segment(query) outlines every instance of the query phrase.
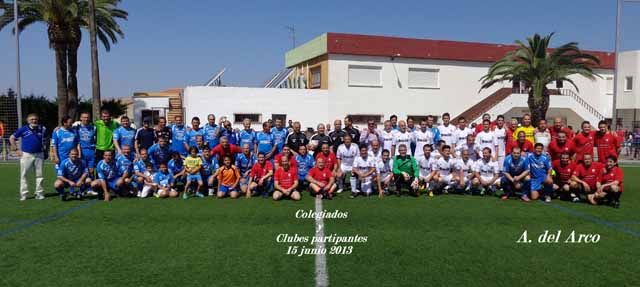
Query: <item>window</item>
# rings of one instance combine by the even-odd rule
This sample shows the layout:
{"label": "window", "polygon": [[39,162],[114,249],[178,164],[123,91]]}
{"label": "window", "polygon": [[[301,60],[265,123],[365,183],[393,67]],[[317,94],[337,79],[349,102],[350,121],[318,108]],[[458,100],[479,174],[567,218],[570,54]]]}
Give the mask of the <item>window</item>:
{"label": "window", "polygon": [[143,121],[148,120],[150,121],[152,125],[157,125],[160,116],[159,111],[160,110],[142,110],[141,115],[142,115],[142,119]]}
{"label": "window", "polygon": [[242,114],[238,113],[234,114],[234,123],[242,123],[245,118],[247,118],[251,120],[251,122],[256,123],[261,123],[261,114],[241,113]]}
{"label": "window", "polygon": [[[422,120],[424,120],[426,121],[428,116],[426,115],[409,115],[408,114],[407,119],[412,118],[416,127],[420,127],[419,126]],[[433,115],[433,124],[436,125],[439,119],[439,116],[437,116]]]}
{"label": "window", "polygon": [[408,84],[409,88],[418,88],[435,89],[439,88],[439,69],[415,68],[409,68],[408,79]]}
{"label": "window", "polygon": [[272,120],[275,124],[276,119],[278,119],[282,120],[284,126],[288,125],[287,124],[286,120],[287,116],[286,114],[272,114]]}
{"label": "window", "polygon": [[613,77],[607,77],[605,78],[606,82],[606,94],[613,94]]}
{"label": "window", "polygon": [[310,88],[320,88],[321,86],[321,67],[315,67],[310,70],[311,76],[311,83]]}
{"label": "window", "polygon": [[348,86],[374,87],[382,87],[381,78],[381,74],[382,66],[371,66],[353,65],[349,65],[348,70]]}
{"label": "window", "polygon": [[376,124],[378,124],[382,123],[381,118],[382,120],[383,115],[349,115],[349,117],[351,117],[353,123],[356,124],[364,124],[366,125],[369,120],[373,120]]}
{"label": "window", "polygon": [[632,91],[633,89],[633,77],[631,76],[626,76],[625,79],[624,91]]}

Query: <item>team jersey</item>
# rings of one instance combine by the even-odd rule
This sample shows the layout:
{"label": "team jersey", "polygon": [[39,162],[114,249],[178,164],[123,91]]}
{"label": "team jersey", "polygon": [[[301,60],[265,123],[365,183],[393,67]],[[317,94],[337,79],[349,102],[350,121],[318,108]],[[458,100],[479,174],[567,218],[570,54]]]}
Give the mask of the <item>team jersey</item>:
{"label": "team jersey", "polygon": [[278,129],[277,127],[273,127],[271,130],[271,134],[273,135],[274,140],[274,144],[275,144],[277,148],[276,149],[277,153],[281,152],[286,140],[288,133],[288,129],[284,128]]}
{"label": "team jersey", "polygon": [[306,146],[309,142],[309,141],[304,134],[305,133],[299,132],[291,132],[293,133],[289,133],[286,140],[286,144],[292,151],[299,152],[299,147],[303,145]]}
{"label": "team jersey", "polygon": [[521,126],[517,128],[516,128],[512,135],[513,141],[517,140],[518,134],[518,133],[522,131],[525,135],[525,139],[532,143],[532,144],[535,143],[535,139],[534,134],[536,129],[532,126],[524,127],[526,126]]}
{"label": "team jersey", "polygon": [[221,185],[228,186],[232,186],[238,179],[239,181],[240,175],[239,171],[235,166],[225,167],[227,166],[223,166],[218,169],[218,181]]}
{"label": "team jersey", "polygon": [[78,136],[74,130],[68,130],[62,127],[54,130],[51,141],[51,145],[56,148],[58,158],[62,161],[68,157],[70,151],[78,146],[79,141]]}
{"label": "team jersey", "polygon": [[314,157],[309,154],[305,154],[304,156],[299,154],[295,158],[298,163],[297,173],[300,180],[304,180],[304,179],[312,168],[314,167],[315,163]]}
{"label": "team jersey", "polygon": [[519,147],[521,150],[521,152],[530,153],[532,153],[534,149],[534,145],[530,142],[526,140],[525,139],[523,143],[521,143],[517,141],[512,141],[507,144],[506,152],[510,154],[515,147]]}
{"label": "team jersey", "polygon": [[174,183],[174,179],[173,174],[168,169],[165,173],[160,171],[156,172],[153,178],[153,182],[157,184],[162,187],[167,187],[172,184]]}
{"label": "team jersey", "polygon": [[413,132],[413,140],[415,143],[415,157],[421,157],[424,153],[423,146],[429,144],[433,146],[436,142],[436,135],[431,128],[427,128],[424,132],[420,129]]}
{"label": "team jersey", "polygon": [[147,172],[146,163],[145,161],[141,159],[138,159],[133,162],[133,171],[136,173],[140,173],[145,174],[143,173]]}
{"label": "team jersey", "polygon": [[211,125],[207,122],[202,129],[204,138],[203,136],[204,141],[208,144],[210,148],[213,148],[219,144],[218,132],[219,128],[217,124]]}
{"label": "team jersey", "polygon": [[377,161],[382,159],[382,149],[379,148],[378,151],[369,150],[368,153],[368,155],[372,157]]}
{"label": "team jersey", "polygon": [[202,175],[206,177],[207,178],[213,174],[219,167],[218,161],[217,161],[216,157],[211,156],[207,160],[207,158],[203,156],[202,159],[202,164],[201,171]]}
{"label": "team jersey", "polygon": [[524,171],[529,171],[529,163],[526,157],[520,156],[517,161],[513,159],[512,155],[507,155],[504,161],[503,166],[503,173],[507,173],[512,176],[517,176],[521,175]]}
{"label": "team jersey", "polygon": [[558,133],[562,131],[563,132],[566,134],[568,140],[571,140],[575,134],[574,133],[573,131],[565,127],[561,127],[559,130],[555,128],[555,126],[549,129],[552,139],[553,140],[557,139],[558,135]]}
{"label": "team jersey", "polygon": [[287,189],[293,186],[298,177],[296,170],[289,168],[290,169],[286,170],[283,168],[279,168],[276,172],[274,176],[275,181],[276,181],[281,188],[286,189]]}
{"label": "team jersey", "polygon": [[187,155],[187,150],[184,144],[187,142],[187,130],[185,126],[172,125],[171,128],[171,133],[172,137],[171,142],[171,150],[178,152],[183,156]]}
{"label": "team jersey", "polygon": [[506,154],[507,132],[507,131],[504,127],[500,128],[496,126],[492,132],[496,140],[496,143],[498,147],[498,149],[497,153],[499,157],[504,157]]}
{"label": "team jersey", "polygon": [[354,161],[353,164],[353,168],[360,172],[361,173],[367,173],[372,167],[374,170],[374,172],[368,177],[371,178],[375,176],[375,170],[376,165],[375,160],[374,158],[368,156],[364,158],[360,156],[357,156]]}
{"label": "team jersey", "polygon": [[392,140],[392,145],[395,146],[396,151],[399,149],[400,145],[404,144],[407,147],[408,151],[410,147],[410,143],[413,141],[413,137],[412,133],[407,130],[406,132],[397,131],[394,135],[393,142]]}
{"label": "team jersey", "polygon": [[67,158],[58,165],[57,172],[57,176],[65,178],[69,180],[76,181],[80,179],[83,175],[89,173],[86,165],[83,161],[79,159],[75,162],[70,159],[72,158]]}
{"label": "team jersey", "polygon": [[317,134],[312,135],[310,139],[311,143],[316,146],[315,151],[316,153],[320,153],[322,145],[326,143],[327,144],[328,144],[330,148],[332,145],[332,141],[330,137],[328,135],[324,134],[320,134],[316,133]]}
{"label": "team jersey", "polygon": [[199,135],[203,137],[203,141],[204,139],[204,129],[200,128],[198,130],[192,129],[194,128],[189,128],[187,132],[186,131],[186,136],[187,142],[190,147],[197,146],[196,137]]}
{"label": "team jersey", "polygon": [[[289,165],[291,169],[297,169],[298,165],[296,160],[292,153],[291,152],[289,158],[288,156],[289,161]],[[276,155],[274,159],[277,166],[282,167],[282,159],[284,155],[283,153]]]}
{"label": "team jersey", "polygon": [[251,169],[252,166],[257,162],[257,158],[256,156],[251,154],[247,156],[246,154],[242,153],[241,154],[237,154],[235,160],[235,164],[239,169],[241,174],[245,175],[244,174]]}
{"label": "team jersey", "polygon": [[258,152],[266,154],[270,152],[273,148],[275,144],[275,139],[272,133],[267,133],[262,131],[257,133],[256,138],[258,145]]}
{"label": "team jersey", "polygon": [[454,135],[455,135],[455,142],[456,146],[465,144],[467,141],[467,136],[469,135],[473,135],[474,131],[469,128],[466,127],[463,129],[456,128]]}
{"label": "team jersey", "polygon": [[134,143],[135,138],[136,130],[130,127],[127,127],[121,126],[115,130],[113,134],[113,139],[116,140],[119,145],[120,149],[121,148],[125,145],[131,146],[132,150],[135,150]]}
{"label": "team jersey", "polygon": [[352,127],[346,127],[343,129],[346,133],[350,135],[352,139],[352,143],[359,145],[360,141],[361,134],[359,130],[351,126]]}
{"label": "team jersey", "polygon": [[199,156],[194,157],[188,156],[183,161],[183,165],[191,170],[202,166],[202,158]]}
{"label": "team jersey", "polygon": [[548,130],[540,131],[537,128],[534,133],[534,137],[535,143],[539,143],[543,144],[544,150],[547,150],[552,138],[550,133]]}
{"label": "team jersey", "polygon": [[480,177],[487,179],[493,177],[499,173],[499,166],[497,162],[495,161],[480,159],[481,160],[476,161],[474,167],[474,171],[480,174]]}
{"label": "team jersey", "polygon": [[163,148],[158,144],[153,144],[148,150],[148,152],[149,158],[155,170],[156,168],[157,170],[158,165],[162,163],[168,163],[169,159],[170,159],[171,151],[167,145]]}
{"label": "team jersey", "polygon": [[443,158],[445,157],[440,157],[440,158],[434,161],[432,165],[432,171],[438,172],[440,176],[446,176],[444,177],[451,175],[453,170],[455,170],[455,160],[450,157],[447,159]]}
{"label": "team jersey", "polygon": [[343,144],[343,140],[344,138],[347,134],[347,132],[343,130],[335,130],[329,133],[329,135],[333,143],[331,147],[333,152],[337,152],[338,147]]}
{"label": "team jersey", "polygon": [[340,169],[344,171],[351,171],[354,163],[355,158],[358,156],[359,152],[358,148],[355,144],[351,144],[347,147],[345,144],[341,144],[338,148],[336,154],[336,158],[341,161]]}
{"label": "team jersey", "polygon": [[533,153],[529,153],[527,157],[527,161],[529,162],[531,176],[533,180],[541,181],[545,179],[548,173],[551,168],[551,161],[549,157],[545,154],[537,155]]}
{"label": "team jersey", "polygon": [[393,172],[393,159],[389,158],[389,160],[385,162],[385,161],[381,159],[376,161],[376,172],[381,175],[380,176],[384,178],[385,177]]}
{"label": "team jersey", "polygon": [[78,135],[79,139],[80,148],[83,149],[95,149],[96,141],[96,131],[95,126],[91,125],[80,125],[76,127],[76,131]]}
{"label": "team jersey", "polygon": [[451,146],[456,144],[457,140],[456,135],[456,130],[457,130],[455,126],[450,124],[445,126],[444,124],[437,127],[440,133],[440,135],[441,139],[445,141],[446,144]]}
{"label": "team jersey", "polygon": [[477,161],[480,157],[478,148],[476,144],[475,143],[471,145],[470,145],[466,143],[458,145],[457,145],[455,150],[456,154],[456,157],[461,157],[463,151],[468,151],[469,158],[473,161]]}
{"label": "team jersey", "polygon": [[584,163],[578,163],[575,168],[573,174],[574,176],[588,184],[592,191],[595,190],[600,179],[600,173],[604,167],[604,165],[600,163],[596,162],[592,162],[590,166],[585,166]]}
{"label": "team jersey", "polygon": [[578,133],[573,139],[574,145],[576,149],[576,161],[582,161],[584,154],[588,154],[593,155],[594,140],[595,136],[595,131],[591,131],[586,134],[583,132]]}
{"label": "team jersey", "polygon": [[239,139],[239,146],[244,149],[244,146],[246,143],[253,152],[256,142],[256,131],[255,133],[252,129],[246,130],[244,129],[240,131],[238,135]]}
{"label": "team jersey", "polygon": [[425,177],[432,173],[433,167],[434,163],[435,165],[435,160],[429,156],[424,155],[418,159],[417,162],[419,170],[419,173],[421,177]]}
{"label": "team jersey", "polygon": [[113,120],[106,122],[102,120],[98,120],[93,123],[96,129],[96,149],[104,151],[107,150],[114,150],[113,139],[113,133],[119,126],[119,124]]}
{"label": "team jersey", "polygon": [[562,165],[560,160],[552,161],[552,165],[555,172],[555,180],[560,182],[561,183],[568,183],[572,176],[574,171],[575,171],[575,165],[573,162],[569,161],[567,165]]}
{"label": "team jersey", "polygon": [[619,143],[616,135],[608,132],[603,134],[599,133],[595,133],[594,142],[598,156],[598,161],[601,163],[606,163],[608,156],[614,156],[617,158],[618,154],[617,152],[620,147],[620,143]]}
{"label": "team jersey", "polygon": [[394,136],[397,131],[396,130],[392,130],[388,131],[384,130],[382,131],[381,132],[381,136],[383,140],[383,141],[381,144],[383,149],[385,149],[391,151],[391,148],[393,144],[393,140]]}
{"label": "team jersey", "polygon": [[232,144],[237,145],[239,140],[238,138],[238,134],[232,129],[227,129],[223,127],[222,127],[220,131],[220,137],[226,137],[229,143]]}
{"label": "team jersey", "polygon": [[550,143],[547,149],[548,152],[552,160],[559,160],[561,156],[561,154],[566,153],[568,153],[572,157],[575,153],[575,148],[573,144],[573,142],[569,141],[568,140],[561,144],[555,139]]}
{"label": "team jersey", "polygon": [[175,160],[177,159],[171,159],[168,163],[167,165],[169,170],[174,174],[177,174],[183,171],[184,167],[184,161],[181,159]]}
{"label": "team jersey", "polygon": [[129,155],[130,156],[126,156],[123,154],[118,154],[115,159],[116,165],[118,172],[118,176],[123,176],[126,172],[130,177],[133,173],[133,156]]}
{"label": "team jersey", "polygon": [[622,169],[617,166],[614,166],[611,170],[607,170],[607,168],[606,167],[601,169],[600,178],[601,183],[604,184],[610,183],[615,181],[619,181],[618,187],[619,185],[619,192],[623,192],[623,181],[624,175]]}
{"label": "team jersey", "polygon": [[265,176],[268,172],[273,170],[273,166],[270,161],[265,161],[264,165],[262,165],[258,162],[257,162],[252,166],[250,174],[251,178],[252,178],[256,181]]}
{"label": "team jersey", "polygon": [[473,160],[469,159],[465,162],[462,158],[459,158],[456,163],[455,166],[455,171],[460,172],[465,176],[472,174],[475,163]]}
{"label": "team jersey", "polygon": [[326,185],[330,182],[331,178],[333,175],[332,171],[330,170],[326,167],[322,169],[319,169],[318,167],[314,167],[309,171],[308,175],[315,180],[320,182]]}
{"label": "team jersey", "polygon": [[96,171],[98,179],[106,180],[109,181],[117,178],[118,176],[118,172],[115,163],[112,161],[108,163],[104,160],[101,160],[98,164],[96,168]]}
{"label": "team jersey", "polygon": [[491,156],[496,155],[496,147],[498,144],[495,134],[490,131],[484,132],[486,131],[481,131],[483,132],[478,133],[475,139],[475,144],[477,147],[478,152],[481,153],[484,148],[489,148],[491,151]]}
{"label": "team jersey", "polygon": [[320,160],[321,159],[323,159],[325,166],[331,170],[334,170],[337,164],[337,158],[333,152],[329,152],[329,154],[325,154],[321,152],[317,154],[316,158],[316,162]]}

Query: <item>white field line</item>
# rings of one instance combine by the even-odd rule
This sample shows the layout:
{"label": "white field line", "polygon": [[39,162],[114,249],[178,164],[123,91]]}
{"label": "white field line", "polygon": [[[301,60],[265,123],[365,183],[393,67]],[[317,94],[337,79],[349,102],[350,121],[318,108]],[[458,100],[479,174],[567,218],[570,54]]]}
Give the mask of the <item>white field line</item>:
{"label": "white field line", "polygon": [[[329,286],[328,275],[326,263],[326,252],[317,252],[315,259],[315,274],[316,286],[322,287]],[[324,223],[322,217],[319,216],[315,218],[315,236],[317,239],[324,238]],[[315,202],[315,208],[316,214],[320,214],[322,211],[322,199],[316,197]],[[319,251],[325,249],[325,245],[324,240],[315,240],[315,250]]]}

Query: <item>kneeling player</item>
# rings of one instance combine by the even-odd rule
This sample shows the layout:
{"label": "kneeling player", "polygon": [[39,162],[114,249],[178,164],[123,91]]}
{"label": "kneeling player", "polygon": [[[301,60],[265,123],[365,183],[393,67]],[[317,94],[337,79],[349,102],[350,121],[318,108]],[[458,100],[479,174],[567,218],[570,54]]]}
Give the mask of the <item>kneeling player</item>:
{"label": "kneeling player", "polygon": [[381,158],[376,164],[377,182],[377,186],[379,195],[382,199],[383,194],[389,194],[388,190],[390,185],[393,180],[393,161],[390,157],[390,152],[386,149],[381,152]]}
{"label": "kneeling player", "polygon": [[120,150],[122,152],[116,156],[116,166],[118,173],[119,178],[116,184],[120,187],[119,189],[120,195],[125,196],[131,196],[135,195],[133,191],[133,161],[134,157],[131,153],[130,145],[123,145]]}
{"label": "kneeling player", "polygon": [[432,165],[432,169],[434,172],[434,177],[433,179],[434,185],[431,189],[434,191],[447,194],[454,185],[453,175],[453,171],[455,168],[455,161],[451,157],[451,147],[448,145],[443,145],[441,149],[441,157],[435,161],[436,162]]}
{"label": "kneeling player", "polygon": [[316,166],[311,169],[306,177],[313,195],[328,199],[332,199],[333,194],[336,189],[335,179],[332,172],[325,164],[323,158],[319,158],[316,163]]}
{"label": "kneeling player", "polygon": [[[363,144],[359,147],[359,153],[360,155],[356,157],[353,163],[352,175],[357,176],[358,181],[360,184],[360,192],[368,196],[373,192],[373,181],[376,176],[375,159],[369,155],[368,149],[367,145]],[[357,196],[357,193],[353,192],[349,198],[353,198]]]}
{"label": "kneeling player", "polygon": [[79,199],[81,199],[86,188],[90,186],[90,180],[88,180],[88,170],[86,164],[80,159],[78,149],[72,149],[69,153],[69,157],[58,164],[57,175],[58,177],[54,184],[54,186],[60,196],[62,201],[66,201],[67,195],[64,188],[69,188],[71,195]]}
{"label": "kneeling player", "polygon": [[103,152],[103,158],[98,164],[96,170],[97,175],[97,179],[91,183],[93,190],[97,191],[101,191],[103,194],[104,201],[110,201],[111,198],[110,191],[117,192],[120,190],[120,186],[117,185],[119,177],[118,176],[118,172],[115,164],[113,160],[113,151],[108,150]]}
{"label": "kneeling player", "polygon": [[583,196],[584,199],[586,195],[587,196],[596,192],[600,173],[604,167],[601,163],[593,161],[593,158],[591,154],[584,154],[582,160],[583,161],[578,162],[572,176],[571,188],[576,192],[578,197]]}
{"label": "kneeling player", "polygon": [[137,190],[137,197],[144,198],[148,196],[152,186],[153,182],[153,178],[151,173],[152,169],[152,165],[148,158],[147,149],[140,147],[138,157],[133,163],[133,179],[132,181]]}
{"label": "kneeling player", "polygon": [[277,169],[274,178],[274,182],[275,189],[273,195],[273,199],[277,201],[283,198],[288,197],[295,201],[301,200],[301,195],[297,189],[298,185],[298,180],[297,171],[290,167],[289,157],[282,157],[281,162],[281,167]]}
{"label": "kneeling player", "polygon": [[526,158],[522,156],[520,147],[514,147],[511,152],[511,154],[506,157],[503,164],[503,169],[501,183],[504,193],[501,197],[501,200],[506,200],[517,192],[522,192],[523,201],[530,185],[529,164]]}
{"label": "kneeling player", "polygon": [[[530,166],[531,182],[530,193],[531,199],[536,200],[540,197],[541,193],[544,197],[544,201],[548,203],[551,202],[551,195],[553,186],[551,161],[547,154],[543,154],[544,146],[540,143],[536,143],[534,147],[534,152],[527,155],[527,159]],[[529,201],[529,197],[523,196],[523,201]]]}
{"label": "kneeling player", "polygon": [[265,198],[267,198],[272,188],[273,165],[266,158],[264,153],[259,153],[257,158],[257,162],[251,167],[248,189],[246,193],[246,197],[249,198],[255,195],[261,195]]}
{"label": "kneeling player", "polygon": [[432,149],[432,145],[426,143],[423,147],[423,156],[417,159],[417,163],[419,167],[419,177],[418,182],[422,188],[428,190],[428,196],[433,198],[433,193],[431,185],[433,178],[436,173],[433,169],[436,160],[431,156]]}
{"label": "kneeling player", "polygon": [[208,189],[208,196],[214,196],[215,194],[214,187],[214,183],[217,177],[216,171],[220,168],[216,157],[212,156],[210,153],[210,148],[206,144],[203,148],[202,161],[202,166],[201,173],[203,181],[206,182]]}
{"label": "kneeling player", "polygon": [[617,166],[617,158],[614,156],[608,156],[606,166],[601,170],[600,175],[601,182],[597,182],[597,189],[595,193],[588,196],[588,199],[591,204],[596,204],[603,199],[607,199],[614,208],[620,208],[620,198],[623,191],[623,179],[624,177],[622,169]]}
{"label": "kneeling player", "polygon": [[482,151],[482,158],[475,163],[474,172],[474,177],[471,183],[471,187],[472,193],[478,193],[483,196],[487,190],[490,194],[494,194],[500,183],[498,180],[499,176],[499,167],[496,161],[492,161],[491,148],[485,147]]}
{"label": "kneeling player", "polygon": [[474,177],[473,169],[476,163],[470,158],[468,150],[462,150],[459,158],[455,165],[456,175],[454,176],[455,188],[456,192],[463,193],[470,191],[471,182]]}
{"label": "kneeling player", "polygon": [[186,174],[184,167],[184,162],[180,154],[179,153],[174,151],[175,152],[171,152],[171,160],[169,160],[167,165],[174,177],[174,183],[180,183],[185,184]]}
{"label": "kneeling player", "polygon": [[238,187],[239,182],[241,177],[238,169],[232,163],[232,158],[228,155],[223,156],[223,166],[219,168],[217,172],[218,178],[218,187],[217,198],[224,198],[228,193],[231,198],[236,198],[239,196]]}
{"label": "kneeling player", "polygon": [[174,177],[168,168],[166,163],[160,163],[158,171],[154,174],[153,183],[153,190],[156,196],[160,198],[165,198],[170,197],[174,198],[178,196],[178,192],[173,188],[174,181]]}
{"label": "kneeling player", "polygon": [[[553,189],[559,196],[561,198],[575,202],[579,202],[580,200],[572,190],[572,182],[571,178],[573,173],[575,170],[575,166],[573,162],[572,162],[568,153],[562,153],[560,160],[553,162],[553,167],[555,172],[554,179]],[[573,186],[575,187],[575,183]]]}

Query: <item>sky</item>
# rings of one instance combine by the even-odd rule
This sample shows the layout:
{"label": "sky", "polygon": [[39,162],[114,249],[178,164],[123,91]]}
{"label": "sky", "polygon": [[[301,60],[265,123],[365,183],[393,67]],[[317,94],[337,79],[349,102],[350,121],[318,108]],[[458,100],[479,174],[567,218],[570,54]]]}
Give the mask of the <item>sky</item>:
{"label": "sky", "polygon": [[[100,50],[101,81],[103,98],[128,97],[138,91],[158,91],[170,88],[204,84],[214,73],[225,66],[227,70],[223,77],[223,85],[259,87],[284,67],[284,55],[293,45],[290,33],[284,26],[295,26],[298,46],[326,32],[337,32],[493,43],[511,43],[537,33],[557,33],[551,44],[555,46],[575,40],[582,49],[608,51],[614,50],[616,0],[540,0],[534,1],[512,0],[469,0],[447,1],[416,0],[372,1],[329,0],[317,1],[233,1],[123,0],[120,7],[129,12],[129,20],[120,22],[125,35],[110,51]],[[45,24],[35,24],[21,34],[22,93],[54,97],[56,92],[54,52],[49,49]],[[9,28],[0,31],[0,91],[15,87],[15,40]],[[621,50],[640,50],[640,3],[627,3],[623,6]],[[80,97],[91,98],[90,61],[88,33],[84,33],[79,53],[78,76]]]}

